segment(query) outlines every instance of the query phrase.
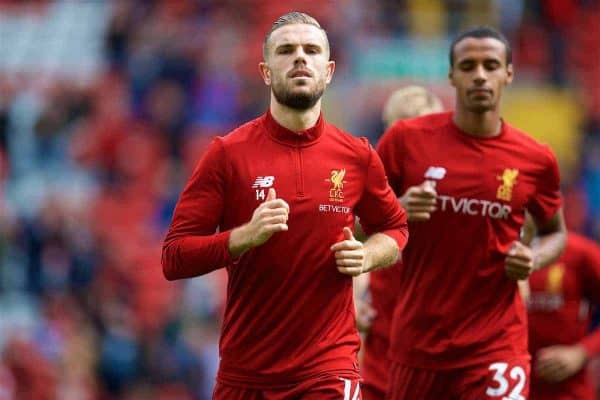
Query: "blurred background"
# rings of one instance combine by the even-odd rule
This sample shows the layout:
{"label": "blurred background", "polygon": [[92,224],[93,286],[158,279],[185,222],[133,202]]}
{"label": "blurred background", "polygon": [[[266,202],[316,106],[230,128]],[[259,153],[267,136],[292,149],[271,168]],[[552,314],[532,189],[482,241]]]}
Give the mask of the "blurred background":
{"label": "blurred background", "polygon": [[0,371],[0,399],[209,399],[218,363],[218,332],[227,282],[223,271],[183,282],[166,282],[160,266],[161,244],[180,190],[211,139],[266,111],[269,95],[258,73],[263,37],[277,17],[293,9],[315,15],[329,35],[337,72],[323,102],[327,119],[358,136],[367,136],[375,144],[382,132],[381,107],[391,91],[408,82],[425,85],[441,97],[448,108],[453,106],[453,92],[447,83],[448,46],[455,33],[474,24],[488,24],[501,28],[513,45],[516,78],[504,101],[504,119],[552,146],[561,164],[568,227],[600,240],[600,0],[388,0],[368,1],[188,0],[50,1],[0,0]]}

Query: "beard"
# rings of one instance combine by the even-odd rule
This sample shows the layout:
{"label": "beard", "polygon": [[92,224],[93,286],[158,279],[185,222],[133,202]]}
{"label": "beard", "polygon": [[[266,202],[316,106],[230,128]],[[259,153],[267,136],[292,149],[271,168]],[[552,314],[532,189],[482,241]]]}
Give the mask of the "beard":
{"label": "beard", "polygon": [[474,103],[476,104],[471,104],[467,106],[467,109],[471,112],[475,113],[476,114],[483,114],[489,111],[491,111],[495,109],[495,104],[485,103]]}
{"label": "beard", "polygon": [[491,98],[480,99],[472,98],[467,94],[464,100],[464,104],[467,110],[476,114],[483,114],[489,111],[495,110],[497,107],[497,101],[493,97]]}
{"label": "beard", "polygon": [[279,103],[295,110],[303,111],[312,108],[317,103],[324,93],[325,85],[320,83],[317,88],[310,92],[295,93],[285,87],[285,84],[272,84],[272,91],[274,96]]}

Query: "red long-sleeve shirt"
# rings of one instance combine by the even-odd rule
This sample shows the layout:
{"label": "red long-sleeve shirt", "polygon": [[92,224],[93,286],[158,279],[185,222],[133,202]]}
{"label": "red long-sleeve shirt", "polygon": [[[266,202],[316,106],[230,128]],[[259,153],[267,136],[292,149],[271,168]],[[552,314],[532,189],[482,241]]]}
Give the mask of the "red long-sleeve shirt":
{"label": "red long-sleeve shirt", "polygon": [[[536,353],[542,348],[554,345],[566,345],[581,344],[592,357],[600,354],[600,328],[589,333],[590,319],[590,304],[600,304],[600,245],[574,232],[570,232],[565,251],[557,262],[532,274],[530,278],[531,295],[528,304],[529,330],[529,349],[535,362]],[[554,398],[594,399],[593,386],[585,369],[560,384],[550,384],[540,379],[533,372],[531,384],[531,398]]]}
{"label": "red long-sleeve shirt", "polygon": [[[353,227],[355,214],[360,217],[362,226],[368,234],[380,232],[392,237],[402,250],[407,240],[406,217],[387,181],[381,161],[365,139],[358,139],[325,122],[321,115],[315,127],[301,132],[293,132],[280,125],[267,113],[212,143],[182,193],[164,244],[162,262],[165,275],[168,279],[186,278],[204,274],[221,267],[227,268],[229,278],[226,309],[220,344],[221,361],[218,379],[226,384],[251,388],[275,387],[288,384],[323,373],[336,373],[358,378],[356,355],[360,341],[355,328],[351,277],[338,272],[330,246],[343,239],[343,227]],[[274,234],[266,243],[245,253],[234,261],[228,250],[228,241],[231,230],[249,221],[253,212],[264,199],[271,186],[290,206],[288,231]]]}

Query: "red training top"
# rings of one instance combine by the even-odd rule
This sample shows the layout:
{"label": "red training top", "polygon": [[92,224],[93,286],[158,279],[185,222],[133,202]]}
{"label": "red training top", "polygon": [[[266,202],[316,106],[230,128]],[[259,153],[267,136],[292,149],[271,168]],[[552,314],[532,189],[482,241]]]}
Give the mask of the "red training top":
{"label": "red training top", "polygon": [[[332,245],[343,240],[343,227],[354,228],[354,214],[358,215],[367,234],[382,232],[395,239],[401,250],[407,241],[406,215],[389,186],[380,159],[365,139],[356,138],[327,123],[321,116],[314,127],[301,132],[293,132],[281,126],[268,113],[213,141],[182,193],[163,247],[163,269],[167,279],[180,279],[204,274],[225,266],[229,276],[227,301],[220,345],[221,362],[218,379],[225,384],[249,388],[268,388],[282,386],[324,373],[344,374],[350,378],[359,377],[356,356],[360,341],[355,326],[351,277],[337,272]],[[266,243],[245,253],[238,260],[232,260],[227,246],[231,230],[249,221],[254,211],[265,198],[271,186],[290,206],[288,231],[274,234]]]}
{"label": "red training top", "polygon": [[399,121],[388,130],[379,142],[378,151],[386,168],[391,186],[399,196],[410,187],[428,180],[436,184],[437,208],[428,222],[409,222],[411,238],[402,255],[403,267],[395,289],[399,297],[393,317],[389,358],[412,367],[430,369],[450,369],[512,358],[527,357],[526,311],[515,282],[506,276],[504,268],[506,254],[514,241],[518,240],[526,208],[538,221],[547,222],[560,208],[559,174],[556,160],[550,149],[504,122],[500,134],[490,138],[476,137],[462,132],[452,121],[452,112]]}
{"label": "red training top", "polygon": [[[534,359],[539,349],[555,345],[571,345],[579,343],[586,349],[589,356],[593,357],[600,354],[600,328],[590,334],[590,303],[600,303],[600,245],[578,234],[570,232],[564,253],[556,263],[533,273],[530,279],[531,296],[528,305],[529,329],[529,349]],[[531,398],[569,398],[585,400],[595,400],[593,383],[589,380],[588,370],[584,369],[577,374],[558,384],[547,383],[532,373],[530,392]]]}

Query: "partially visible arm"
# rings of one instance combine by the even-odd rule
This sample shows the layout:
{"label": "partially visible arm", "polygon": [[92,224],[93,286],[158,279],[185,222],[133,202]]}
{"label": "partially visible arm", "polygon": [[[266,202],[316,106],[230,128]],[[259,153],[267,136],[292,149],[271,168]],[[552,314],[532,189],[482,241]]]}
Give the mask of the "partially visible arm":
{"label": "partially visible arm", "polygon": [[169,280],[192,277],[205,274],[229,264],[235,259],[251,248],[261,245],[277,232],[286,231],[289,211],[289,205],[283,200],[277,198],[275,189],[270,187],[267,199],[255,209],[250,221],[229,231],[217,233],[215,231],[221,219],[226,200],[225,191],[227,179],[226,164],[222,146],[216,139],[207,151],[184,190],[176,207],[173,218],[163,245],[162,263],[164,276]]}
{"label": "partially visible arm", "polygon": [[[544,267],[558,259],[565,247],[567,234],[561,205],[560,180],[558,164],[554,155],[548,147],[544,150],[545,168],[541,169],[536,181],[535,193],[526,205],[526,210],[532,217],[535,224],[537,235],[528,246],[519,240],[514,242],[508,252],[505,261],[505,271],[509,278],[519,280],[526,279],[533,271]],[[525,236],[523,241],[527,242],[529,238]]]}
{"label": "partially visible arm", "polygon": [[375,233],[368,238],[364,245],[366,255],[365,268],[365,272],[371,271],[379,268],[391,266],[399,260],[400,251],[397,242],[391,237],[383,233]]}
{"label": "partially visible arm", "polygon": [[422,184],[409,187],[399,200],[407,214],[407,219],[410,221],[426,221],[430,219],[432,214],[437,208],[437,194],[431,181],[424,181]]}
{"label": "partially visible arm", "polygon": [[168,232],[164,241],[161,260],[164,274],[168,280],[172,280],[202,275],[227,265],[232,261],[228,246],[230,231],[215,233],[222,217],[227,179],[226,164],[224,157],[224,150],[220,139],[215,139],[207,150],[184,189],[176,206]]}
{"label": "partially visible arm", "polygon": [[395,194],[389,185],[381,159],[373,149],[369,147],[369,154],[365,189],[361,198],[355,208],[355,212],[359,216],[361,225],[368,238],[364,244],[367,256],[367,271],[391,265],[397,261],[400,253],[408,242],[408,229],[406,212],[400,204]]}
{"label": "partially visible arm", "polygon": [[534,265],[533,266],[534,270],[546,267],[558,259],[564,250],[567,243],[567,230],[564,217],[562,207],[555,215],[546,222],[542,224],[536,222],[537,234],[533,239],[531,243],[531,248],[533,252]]}
{"label": "partially visible arm", "polygon": [[531,246],[533,253],[533,268],[536,270],[547,266],[557,260],[563,252],[566,245],[567,233],[562,207],[558,212],[547,221],[543,223],[536,222],[537,234],[532,241]]}
{"label": "partially visible arm", "polygon": [[232,230],[229,239],[228,247],[231,254],[235,259],[251,248],[259,246],[266,242],[274,233],[288,230],[287,222],[289,213],[289,205],[282,199],[278,199],[274,188],[270,188],[266,200],[255,209],[251,220],[247,223]]}
{"label": "partially visible arm", "polygon": [[405,213],[392,190],[388,185],[381,161],[373,149],[369,147],[367,171],[364,190],[360,200],[355,207],[355,213],[360,219],[361,225],[368,238],[364,244],[355,239],[349,227],[344,228],[344,240],[335,244],[330,248],[335,254],[338,270],[342,273],[355,276],[368,271],[394,264],[397,260],[408,239],[408,231]]}
{"label": "partially visible arm", "polygon": [[382,233],[377,233],[371,236],[364,244],[355,239],[350,228],[346,227],[343,230],[344,240],[336,243],[330,247],[335,254],[336,264],[339,272],[347,275],[356,276],[381,267],[390,266],[398,260],[399,250],[398,244],[394,238]]}
{"label": "partially visible arm", "polygon": [[544,224],[537,225],[538,236],[534,237],[529,246],[519,241],[515,241],[507,254],[505,261],[505,270],[508,277],[512,279],[519,280],[527,279],[531,273],[550,264],[558,259],[562,253],[566,244],[567,233],[561,208],[559,211]]}
{"label": "partially visible arm", "polygon": [[545,149],[545,167],[538,177],[536,187],[536,193],[530,200],[526,207],[528,213],[530,213],[536,226],[537,235],[531,243],[534,259],[534,269],[542,268],[557,260],[562,253],[566,245],[567,232],[561,205],[560,182],[560,176],[558,163],[554,154],[547,146]]}
{"label": "partially visible arm", "polygon": [[[355,221],[355,227],[354,236],[358,241],[362,242],[366,252],[371,253],[373,259],[368,262],[374,266],[369,269],[364,269],[367,271],[380,267],[389,266],[399,261],[399,250],[391,264],[387,264],[389,260],[384,259],[392,255],[386,249],[387,246],[398,247],[393,245],[396,242],[385,234],[376,233],[368,237],[360,224],[358,216]],[[354,279],[354,294],[365,292],[368,288],[369,276],[362,276],[362,275]],[[394,242],[390,242],[390,238]]]}
{"label": "partially visible arm", "polygon": [[534,368],[538,376],[544,380],[551,383],[555,383],[563,381],[580,371],[584,367],[587,360],[586,350],[580,345],[577,344],[573,345],[555,345],[543,348],[537,351],[534,364]]}

